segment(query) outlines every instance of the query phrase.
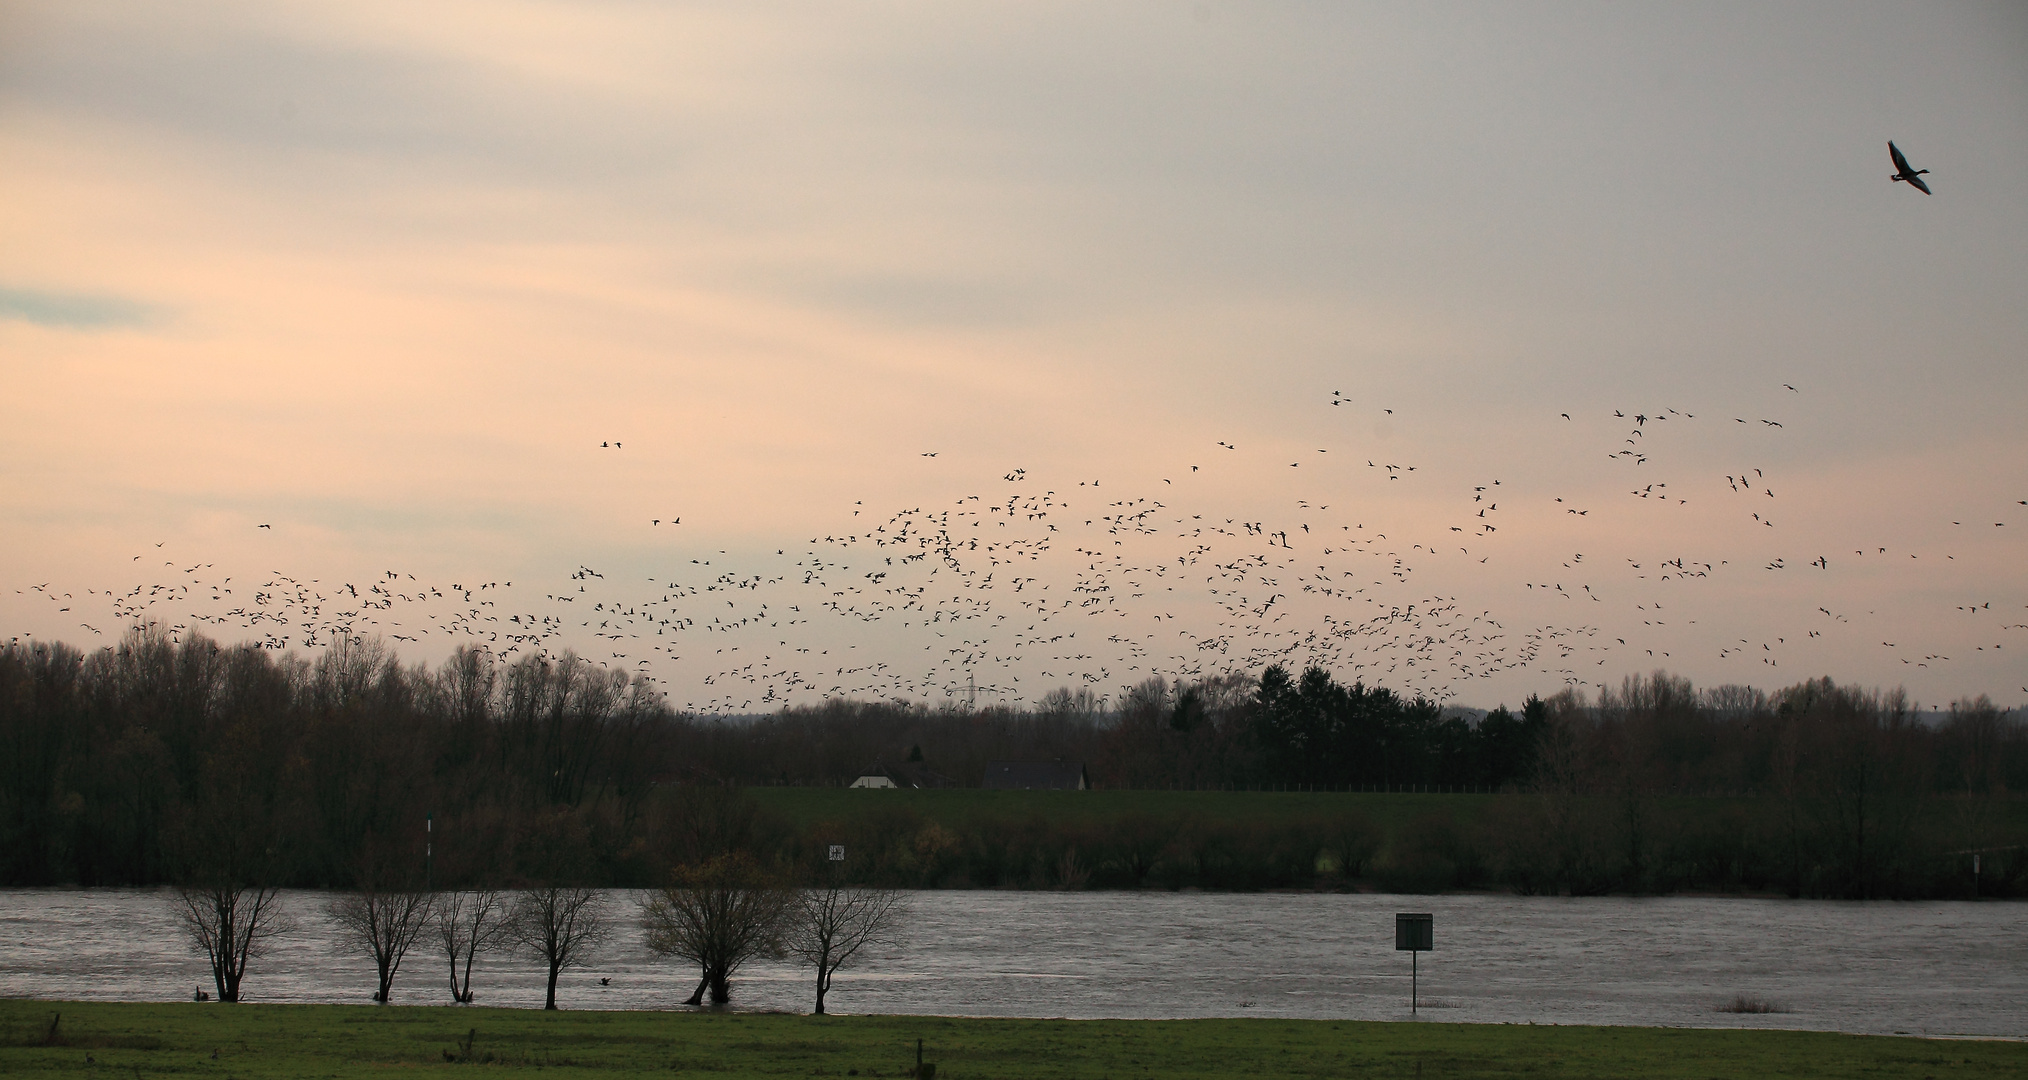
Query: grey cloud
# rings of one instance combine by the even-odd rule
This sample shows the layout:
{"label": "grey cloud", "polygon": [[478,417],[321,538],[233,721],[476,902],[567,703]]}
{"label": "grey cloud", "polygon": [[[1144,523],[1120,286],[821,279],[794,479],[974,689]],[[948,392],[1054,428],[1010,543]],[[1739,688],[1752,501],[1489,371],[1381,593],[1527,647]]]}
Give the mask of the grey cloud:
{"label": "grey cloud", "polygon": [[162,314],[157,308],[121,297],[0,288],[0,319],[17,320],[43,326],[84,330],[99,330],[142,327],[158,322]]}

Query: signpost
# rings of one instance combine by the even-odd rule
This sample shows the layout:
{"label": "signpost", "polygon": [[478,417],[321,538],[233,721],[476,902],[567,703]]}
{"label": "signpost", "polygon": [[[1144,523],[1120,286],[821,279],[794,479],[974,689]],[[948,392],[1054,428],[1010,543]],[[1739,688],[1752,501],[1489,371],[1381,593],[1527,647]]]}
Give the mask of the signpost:
{"label": "signpost", "polygon": [[1433,951],[1433,913],[1398,913],[1396,927],[1396,950],[1411,952],[1411,1007],[1412,1015],[1418,1011],[1419,951]]}
{"label": "signpost", "polygon": [[834,845],[828,845],[828,861],[837,862],[842,862],[845,858],[845,849],[843,845]]}

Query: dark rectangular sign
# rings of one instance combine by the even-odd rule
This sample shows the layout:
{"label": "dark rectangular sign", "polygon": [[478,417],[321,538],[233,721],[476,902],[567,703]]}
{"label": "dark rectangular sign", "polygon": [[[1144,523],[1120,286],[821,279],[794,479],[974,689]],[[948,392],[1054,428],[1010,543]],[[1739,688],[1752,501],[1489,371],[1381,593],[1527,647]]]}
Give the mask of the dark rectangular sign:
{"label": "dark rectangular sign", "polygon": [[1397,913],[1396,945],[1397,951],[1433,951],[1433,913]]}

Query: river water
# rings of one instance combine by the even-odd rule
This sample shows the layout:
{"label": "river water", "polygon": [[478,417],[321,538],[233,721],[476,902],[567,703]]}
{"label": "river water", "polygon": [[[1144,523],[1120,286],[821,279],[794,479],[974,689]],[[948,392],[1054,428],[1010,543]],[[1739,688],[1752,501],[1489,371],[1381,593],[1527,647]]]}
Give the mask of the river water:
{"label": "river water", "polygon": [[[1398,1020],[1410,1017],[1410,955],[1393,950],[1395,912],[1422,911],[1435,916],[1435,951],[1419,955],[1420,1018],[1436,1021],[1787,1028],[1929,1035],[2028,1036],[2028,905],[2006,903],[1898,903],[1689,898],[1550,898],[1325,894],[935,891],[913,894],[905,945],[872,953],[839,973],[826,1005],[834,1012],[1078,1018],[1275,1017]],[[189,1000],[208,972],[180,937],[164,892],[147,890],[0,890],[0,995],[31,998],[151,1001]],[[367,1002],[375,984],[369,960],[340,953],[323,906],[331,894],[302,892],[284,898],[299,927],[248,968],[246,999],[267,1002]],[[622,930],[597,961],[563,975],[558,1004],[570,1009],[669,1009],[690,993],[695,974],[645,951],[636,923],[636,895],[615,892],[608,899]],[[813,976],[789,964],[760,962],[735,979],[734,1002],[740,1009],[808,1011]],[[516,957],[487,955],[474,970],[480,1004],[540,1007],[543,971]],[[403,965],[392,996],[396,1004],[447,1004],[446,962],[424,938]],[[1719,1010],[1740,995],[1771,1003],[1784,1011],[1744,1015]]]}

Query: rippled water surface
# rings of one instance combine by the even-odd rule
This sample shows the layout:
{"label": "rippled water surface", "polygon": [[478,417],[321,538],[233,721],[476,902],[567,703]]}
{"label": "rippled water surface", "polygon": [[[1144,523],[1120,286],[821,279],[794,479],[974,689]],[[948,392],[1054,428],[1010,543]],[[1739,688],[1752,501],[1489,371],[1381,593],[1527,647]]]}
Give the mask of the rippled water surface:
{"label": "rippled water surface", "polygon": [[[906,946],[869,955],[839,975],[827,1003],[832,1011],[1076,1018],[1242,1016],[1398,1019],[1408,1017],[1410,957],[1392,949],[1396,911],[1434,912],[1437,950],[1419,957],[1423,1018],[1448,1021],[1783,1027],[1883,1033],[2028,1036],[2028,905],[1996,903],[1875,903],[1685,898],[1406,897],[1375,895],[943,892],[915,893]],[[208,971],[183,943],[162,892],[153,891],[0,890],[0,994],[18,997],[150,1001],[188,1000]],[[370,962],[338,952],[323,907],[330,894],[303,892],[285,897],[299,927],[250,967],[244,990],[255,1001],[366,1002],[374,986]],[[564,1008],[657,1009],[675,1007],[696,982],[691,971],[648,954],[635,927],[635,895],[614,892],[611,909],[623,930],[598,961],[564,975],[558,996]],[[760,963],[735,980],[735,1002],[740,1008],[808,1010],[810,975],[787,964]],[[483,957],[474,979],[483,1004],[539,1007],[543,972],[523,960]],[[424,943],[408,956],[395,985],[395,1003],[447,1003],[446,962]],[[1786,1012],[1746,1016],[1717,1010],[1740,994],[1779,1004]]]}

